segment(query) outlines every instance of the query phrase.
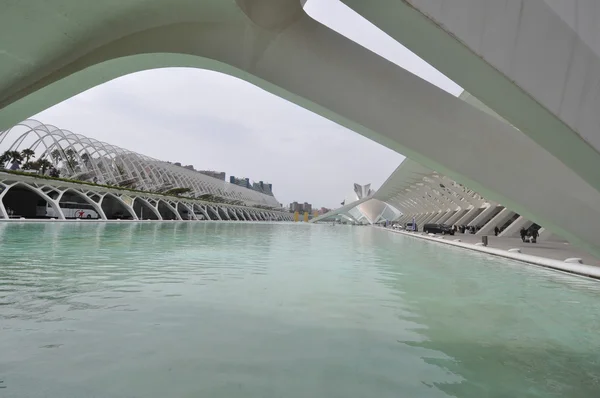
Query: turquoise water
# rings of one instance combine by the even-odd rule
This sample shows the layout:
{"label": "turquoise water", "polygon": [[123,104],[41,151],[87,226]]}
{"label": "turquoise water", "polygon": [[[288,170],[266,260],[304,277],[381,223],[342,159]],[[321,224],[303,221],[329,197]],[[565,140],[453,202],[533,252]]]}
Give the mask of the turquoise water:
{"label": "turquoise water", "polygon": [[248,397],[558,397],[587,398],[600,396],[600,283],[484,255],[450,248],[366,227],[238,223],[50,224],[0,224],[0,398],[74,397]]}

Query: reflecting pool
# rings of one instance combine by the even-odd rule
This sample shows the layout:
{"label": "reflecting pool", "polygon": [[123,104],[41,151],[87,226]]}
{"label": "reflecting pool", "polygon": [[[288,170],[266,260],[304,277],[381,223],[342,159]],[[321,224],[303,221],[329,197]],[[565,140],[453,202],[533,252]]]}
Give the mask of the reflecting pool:
{"label": "reflecting pool", "polygon": [[466,251],[366,227],[243,223],[137,223],[107,224],[77,223],[0,224],[0,396],[9,398],[156,397],[374,397],[556,397],[587,398],[600,396],[600,283],[494,257]]}

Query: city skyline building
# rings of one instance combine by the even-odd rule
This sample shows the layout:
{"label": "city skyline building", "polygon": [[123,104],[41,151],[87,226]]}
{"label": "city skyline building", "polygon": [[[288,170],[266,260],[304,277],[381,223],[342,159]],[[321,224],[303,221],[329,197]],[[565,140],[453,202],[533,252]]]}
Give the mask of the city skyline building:
{"label": "city skyline building", "polygon": [[197,170],[197,172],[223,181],[226,181],[226,174],[225,172],[209,170]]}
{"label": "city skyline building", "polygon": [[292,212],[296,212],[296,211],[300,213],[308,212],[308,213],[312,214],[313,208],[312,204],[305,202],[302,203],[295,201],[289,204],[289,210]]}

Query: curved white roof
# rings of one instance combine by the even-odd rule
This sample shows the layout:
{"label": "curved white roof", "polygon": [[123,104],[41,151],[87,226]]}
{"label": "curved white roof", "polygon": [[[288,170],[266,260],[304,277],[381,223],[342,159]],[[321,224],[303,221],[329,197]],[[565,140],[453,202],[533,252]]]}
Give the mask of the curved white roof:
{"label": "curved white roof", "polygon": [[149,157],[144,155],[35,120],[28,119],[0,133],[0,147],[2,151],[11,150],[22,150],[28,147],[36,153],[36,159],[46,158],[60,171],[61,177],[70,178],[86,181],[94,181],[100,184],[123,186],[151,192],[163,192],[173,188],[187,188],[191,190],[187,195],[198,197],[209,194],[230,201],[238,201],[250,206],[267,206],[279,209],[280,205],[275,197],[230,183],[163,161]]}

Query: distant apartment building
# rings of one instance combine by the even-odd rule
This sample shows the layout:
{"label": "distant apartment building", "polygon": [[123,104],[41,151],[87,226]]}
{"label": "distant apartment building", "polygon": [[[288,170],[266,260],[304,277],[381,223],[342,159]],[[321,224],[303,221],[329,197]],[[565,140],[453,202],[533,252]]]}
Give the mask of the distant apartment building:
{"label": "distant apartment building", "polygon": [[312,205],[306,202],[302,203],[296,202],[291,202],[289,206],[289,210],[292,212],[296,212],[303,213],[305,212],[312,213]]}
{"label": "distant apartment building", "polygon": [[226,173],[224,172],[208,170],[198,170],[199,173],[218,179],[224,181],[226,180]]}
{"label": "distant apartment building", "polygon": [[224,181],[226,180],[226,173],[224,172],[209,170],[196,170],[193,165],[183,165],[179,162],[174,162],[173,164],[180,167],[206,175],[210,177],[218,179]]}
{"label": "distant apartment building", "polygon": [[297,202],[291,202],[289,206],[289,210],[292,212],[300,211],[300,204]]}
{"label": "distant apartment building", "polygon": [[312,213],[312,205],[306,202],[304,202],[303,207],[303,212],[305,212]]}
{"label": "distant apartment building", "polygon": [[272,188],[272,184],[268,183],[265,183],[262,181],[257,182],[254,182],[252,188],[253,189],[268,195],[273,195]]}
{"label": "distant apartment building", "polygon": [[234,184],[263,193],[270,196],[273,196],[272,184],[261,181],[257,182],[253,182],[251,183],[249,178],[238,178],[234,176],[230,176],[230,183]]}
{"label": "distant apartment building", "polygon": [[234,176],[230,176],[230,183],[240,186],[250,189],[252,189],[249,178],[238,178]]}

